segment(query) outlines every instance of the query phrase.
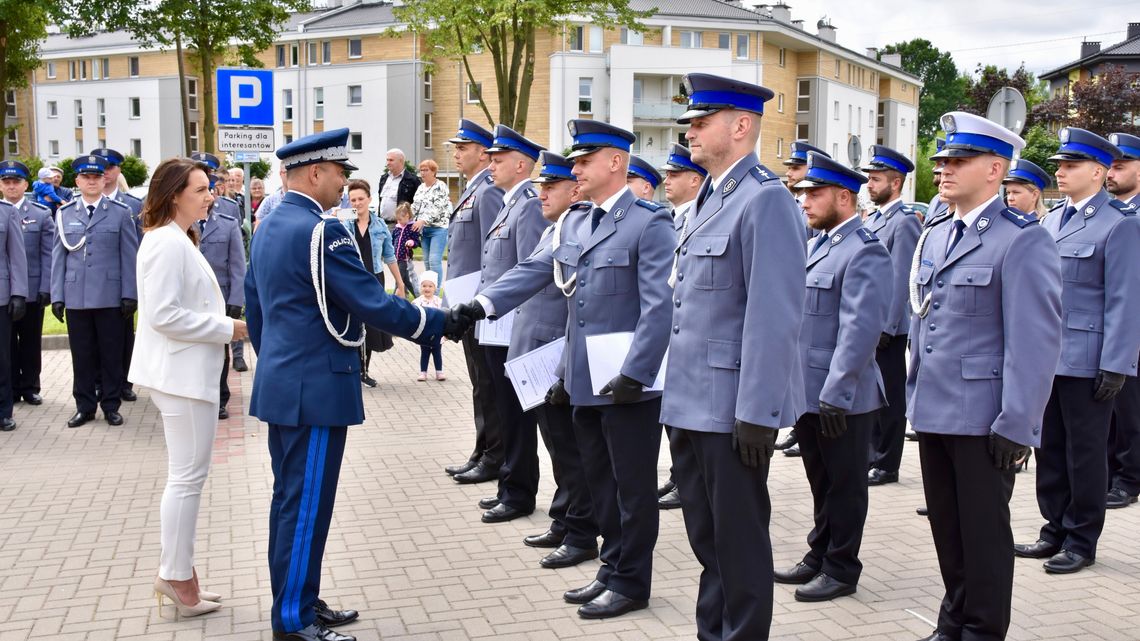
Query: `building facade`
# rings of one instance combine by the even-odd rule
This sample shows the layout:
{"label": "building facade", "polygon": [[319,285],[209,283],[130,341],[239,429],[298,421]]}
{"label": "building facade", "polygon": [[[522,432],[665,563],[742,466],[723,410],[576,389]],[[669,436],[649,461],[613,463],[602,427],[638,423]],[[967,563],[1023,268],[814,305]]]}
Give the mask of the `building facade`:
{"label": "building facade", "polygon": [[1140,22],[1132,22],[1127,25],[1126,39],[1103,49],[1100,42],[1092,41],[1082,42],[1078,59],[1040,75],[1041,80],[1048,82],[1050,97],[1057,97],[1068,94],[1071,85],[1098,76],[1106,66],[1120,66],[1129,72],[1140,72]]}

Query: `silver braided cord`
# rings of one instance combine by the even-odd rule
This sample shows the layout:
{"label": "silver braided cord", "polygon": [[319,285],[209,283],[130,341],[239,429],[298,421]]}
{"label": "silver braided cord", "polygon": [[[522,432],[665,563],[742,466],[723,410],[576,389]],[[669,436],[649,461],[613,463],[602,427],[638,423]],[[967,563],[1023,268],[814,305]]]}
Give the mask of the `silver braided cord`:
{"label": "silver braided cord", "polygon": [[[555,284],[567,298],[572,297],[576,290],[577,270],[568,279],[564,279],[560,265],[556,257],[552,261],[553,265],[553,276]],[[552,253],[557,251],[560,244],[561,227],[567,216],[568,211],[562,214],[554,225],[552,233]]]}
{"label": "silver braided cord", "polygon": [[82,237],[78,243],[74,245],[69,244],[64,232],[63,217],[62,206],[57,214],[56,225],[58,234],[62,244],[69,252],[74,252],[84,247],[86,239],[86,234]]}
{"label": "silver braided cord", "polygon": [[924,299],[920,299],[919,286],[916,281],[921,263],[921,256],[927,237],[935,226],[930,226],[923,230],[918,240],[912,261],[909,278],[909,301],[912,312],[921,318],[925,318],[929,311],[932,298],[932,292],[928,293]]}
{"label": "silver braided cord", "polygon": [[[366,333],[365,325],[361,322],[360,337],[355,342],[344,339],[351,325],[351,318],[346,318],[346,328],[342,331],[337,331],[332,324],[328,314],[325,283],[325,263],[322,249],[324,244],[326,219],[322,219],[320,223],[314,227],[311,238],[310,249],[310,268],[312,281],[320,314],[329,333],[337,342],[346,347],[358,348],[365,343]],[[355,239],[351,239],[355,248]]]}
{"label": "silver braided cord", "polygon": [[691,214],[695,206],[695,201],[683,214],[684,220],[681,232],[678,237],[677,245],[674,250],[674,258],[668,283],[671,288],[675,288],[679,262],[680,251],[688,229],[689,223],[691,219]]}

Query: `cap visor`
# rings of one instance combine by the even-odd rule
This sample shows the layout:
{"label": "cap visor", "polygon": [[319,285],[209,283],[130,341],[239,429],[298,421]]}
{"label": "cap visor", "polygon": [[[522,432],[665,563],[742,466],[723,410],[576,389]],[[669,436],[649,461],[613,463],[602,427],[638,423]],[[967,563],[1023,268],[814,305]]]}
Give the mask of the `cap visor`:
{"label": "cap visor", "polygon": [[832,186],[841,187],[831,183],[814,181],[805,179],[793,185],[793,188],[798,189],[808,189]]}
{"label": "cap visor", "polygon": [[465,138],[458,137],[454,137],[447,140],[447,142],[454,144],[468,143],[472,143],[481,144],[474,140]]}
{"label": "cap visor", "polygon": [[551,183],[557,182],[565,180],[574,180],[574,179],[561,176],[547,176],[541,175],[531,180],[532,183],[540,184]]}
{"label": "cap visor", "polygon": [[595,146],[591,147],[585,147],[573,150],[565,157],[570,160],[588,155],[605,148],[604,146]]}
{"label": "cap visor", "polygon": [[359,169],[359,168],[347,160],[341,161],[334,161],[346,169],[351,171],[355,171]]}
{"label": "cap visor", "polygon": [[688,124],[693,119],[713,114],[720,110],[719,108],[717,109],[692,109],[685,112],[675,121],[679,124]]}
{"label": "cap visor", "polygon": [[942,150],[930,157],[930,159],[959,158],[972,157],[985,154],[991,154],[998,155],[996,152],[973,149],[944,147]]}
{"label": "cap visor", "polygon": [[797,158],[790,158],[781,163],[786,166],[807,165],[806,160],[802,160]]}
{"label": "cap visor", "polygon": [[1047,158],[1051,161],[1088,161],[1095,162],[1102,164],[1100,160],[1092,156],[1078,153],[1059,153]]}

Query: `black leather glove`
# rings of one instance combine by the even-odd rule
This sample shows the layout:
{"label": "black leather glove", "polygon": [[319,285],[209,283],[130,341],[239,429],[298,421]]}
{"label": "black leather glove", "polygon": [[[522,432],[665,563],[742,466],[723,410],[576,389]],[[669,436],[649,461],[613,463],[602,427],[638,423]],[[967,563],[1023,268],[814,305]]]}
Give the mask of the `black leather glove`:
{"label": "black leather glove", "polygon": [[51,298],[49,293],[44,292],[40,292],[37,296],[36,303],[42,307],[47,308],[51,303]]}
{"label": "black leather glove", "polygon": [[454,342],[458,342],[472,327],[475,321],[460,311],[459,306],[456,306],[444,311],[444,319],[443,334],[445,338]]}
{"label": "black leather glove", "polygon": [[226,305],[225,310],[225,315],[233,319],[240,319],[242,314],[242,307],[237,305]]}
{"label": "black leather glove", "polygon": [[1095,387],[1094,400],[1098,402],[1106,402],[1111,400],[1116,397],[1121,390],[1125,382],[1125,375],[1100,369],[1095,379]]}
{"label": "black leather glove", "polygon": [[25,297],[21,296],[11,296],[8,307],[8,312],[12,321],[19,321],[26,315],[26,306]]}
{"label": "black leather glove", "polygon": [[886,333],[881,333],[878,342],[877,346],[877,350],[882,350],[887,348],[889,344],[893,337]]}
{"label": "black leather glove", "polygon": [[56,302],[51,305],[52,314],[58,321],[65,322],[64,318],[65,306],[64,302]]}
{"label": "black leather glove", "polygon": [[991,431],[989,438],[988,449],[996,468],[1000,470],[1011,469],[1028,456],[1030,448],[1010,440],[1001,435]]}
{"label": "black leather glove", "polygon": [[458,304],[452,307],[452,310],[456,310],[461,314],[470,319],[472,324],[477,321],[484,320],[487,316],[486,312],[481,304],[476,299],[465,303]]}
{"label": "black leather glove", "polygon": [[121,312],[123,317],[129,319],[132,317],[137,310],[137,300],[127,298],[123,298],[121,301]]}
{"label": "black leather glove", "polygon": [[778,433],[777,429],[762,426],[736,420],[733,427],[732,436],[732,448],[738,451],[742,462],[746,467],[757,468],[767,465],[773,454]]}
{"label": "black leather glove", "polygon": [[554,406],[564,406],[570,404],[570,397],[565,388],[563,379],[559,379],[551,386],[546,395],[545,399],[547,404]]}
{"label": "black leather glove", "polygon": [[843,435],[847,430],[847,425],[846,418],[847,410],[834,406],[820,400],[820,418],[821,432],[825,437],[834,439]]}
{"label": "black leather glove", "polygon": [[643,385],[639,382],[620,373],[600,389],[600,395],[605,395],[612,392],[613,398],[615,404],[625,404],[640,401],[641,397]]}

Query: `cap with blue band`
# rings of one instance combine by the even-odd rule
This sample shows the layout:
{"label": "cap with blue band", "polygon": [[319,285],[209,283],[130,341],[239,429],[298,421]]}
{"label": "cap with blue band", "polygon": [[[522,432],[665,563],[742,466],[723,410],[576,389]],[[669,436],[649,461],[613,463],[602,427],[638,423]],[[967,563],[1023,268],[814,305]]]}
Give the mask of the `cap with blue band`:
{"label": "cap with blue band", "polygon": [[830,158],[830,154],[821,149],[803,141],[795,141],[790,144],[790,149],[789,158],[782,163],[785,165],[803,165],[807,164],[808,153],[813,152],[824,156]]}
{"label": "cap with blue band", "polygon": [[763,114],[765,102],[774,97],[774,92],[764,87],[731,78],[702,73],[692,73],[684,76],[682,85],[688,95],[688,110],[676,121],[680,124],[688,124],[692,119],[709,115],[725,109],[740,110]]}
{"label": "cap with blue band", "polygon": [[1050,184],[1050,179],[1049,174],[1040,167],[1034,163],[1025,159],[1018,159],[1013,161],[1008,175],[1003,181],[1003,183],[1017,183],[1032,184],[1042,191]]}
{"label": "cap with blue band", "polygon": [[98,148],[91,151],[89,155],[94,155],[103,157],[106,160],[109,167],[120,166],[124,160],[124,156],[119,152],[113,149],[107,148]]}
{"label": "cap with blue band", "polygon": [[1011,131],[992,121],[977,115],[958,111],[945,114],[940,118],[940,124],[947,135],[944,145],[931,159],[939,159],[961,157],[971,157],[986,154],[993,154],[1011,160],[1015,154],[1025,147],[1025,141]]}
{"label": "cap with blue band", "polygon": [[1140,137],[1124,133],[1111,133],[1108,138],[1109,142],[1117,148],[1122,154],[1121,158],[1128,160],[1140,160]]}
{"label": "cap with blue band", "polygon": [[674,143],[665,164],[658,169],[665,171],[693,171],[703,176],[707,176],[707,171],[691,160],[691,151],[682,145]]}
{"label": "cap with blue band", "polygon": [[630,177],[637,177],[646,180],[655,190],[661,181],[661,176],[659,172],[647,162],[638,156],[631,156],[627,175]]}
{"label": "cap with blue band", "polygon": [[1106,139],[1092,132],[1083,129],[1072,127],[1064,127],[1057,132],[1061,143],[1057,153],[1048,159],[1058,161],[1093,161],[1108,167],[1116,159],[1120,157],[1121,151]]}
{"label": "cap with blue band", "polygon": [[871,145],[871,157],[867,164],[860,168],[864,172],[876,171],[895,170],[905,175],[914,170],[914,164],[902,154],[888,147],[881,145]]}
{"label": "cap with blue band", "polygon": [[487,148],[487,153],[498,153],[508,151],[518,152],[536,161],[544,147],[529,140],[516,131],[504,125],[500,124],[495,127],[495,137],[491,147]]}
{"label": "cap with blue band", "polygon": [[72,163],[72,169],[77,174],[95,174],[100,175],[104,174],[107,166],[107,160],[101,156],[93,155],[77,157]]}
{"label": "cap with blue band", "polygon": [[868,181],[866,176],[837,162],[829,157],[815,152],[808,152],[808,170],[805,179],[793,186],[797,189],[809,189],[830,186],[840,187],[858,194],[862,185]]}
{"label": "cap with blue band", "polygon": [[222,166],[219,158],[213,154],[202,152],[196,152],[191,154],[190,158],[193,160],[204,164],[212,170],[217,170]]}
{"label": "cap with blue band", "polygon": [[0,179],[9,178],[13,178],[27,180],[30,175],[30,170],[24,163],[14,160],[4,160],[0,165]]}
{"label": "cap with blue band", "polygon": [[569,160],[560,154],[545,150],[541,152],[542,167],[538,177],[531,181],[538,184],[549,183],[565,180],[576,181],[576,177],[572,173],[573,162]]}
{"label": "cap with blue band", "polygon": [[466,119],[461,119],[459,123],[458,130],[456,136],[448,140],[453,144],[472,143],[478,144],[484,147],[491,147],[493,143],[493,134],[485,128],[470,120]]}
{"label": "cap with blue band", "polygon": [[341,128],[310,135],[296,140],[276,150],[276,156],[280,159],[287,170],[307,165],[326,162],[338,164],[351,171],[358,168],[348,161],[349,150],[348,146],[349,128]]}
{"label": "cap with blue band", "polygon": [[633,133],[610,124],[598,121],[585,119],[574,119],[567,122],[568,130],[573,140],[570,153],[566,157],[572,159],[593,153],[604,148],[612,148],[629,153],[636,138]]}

